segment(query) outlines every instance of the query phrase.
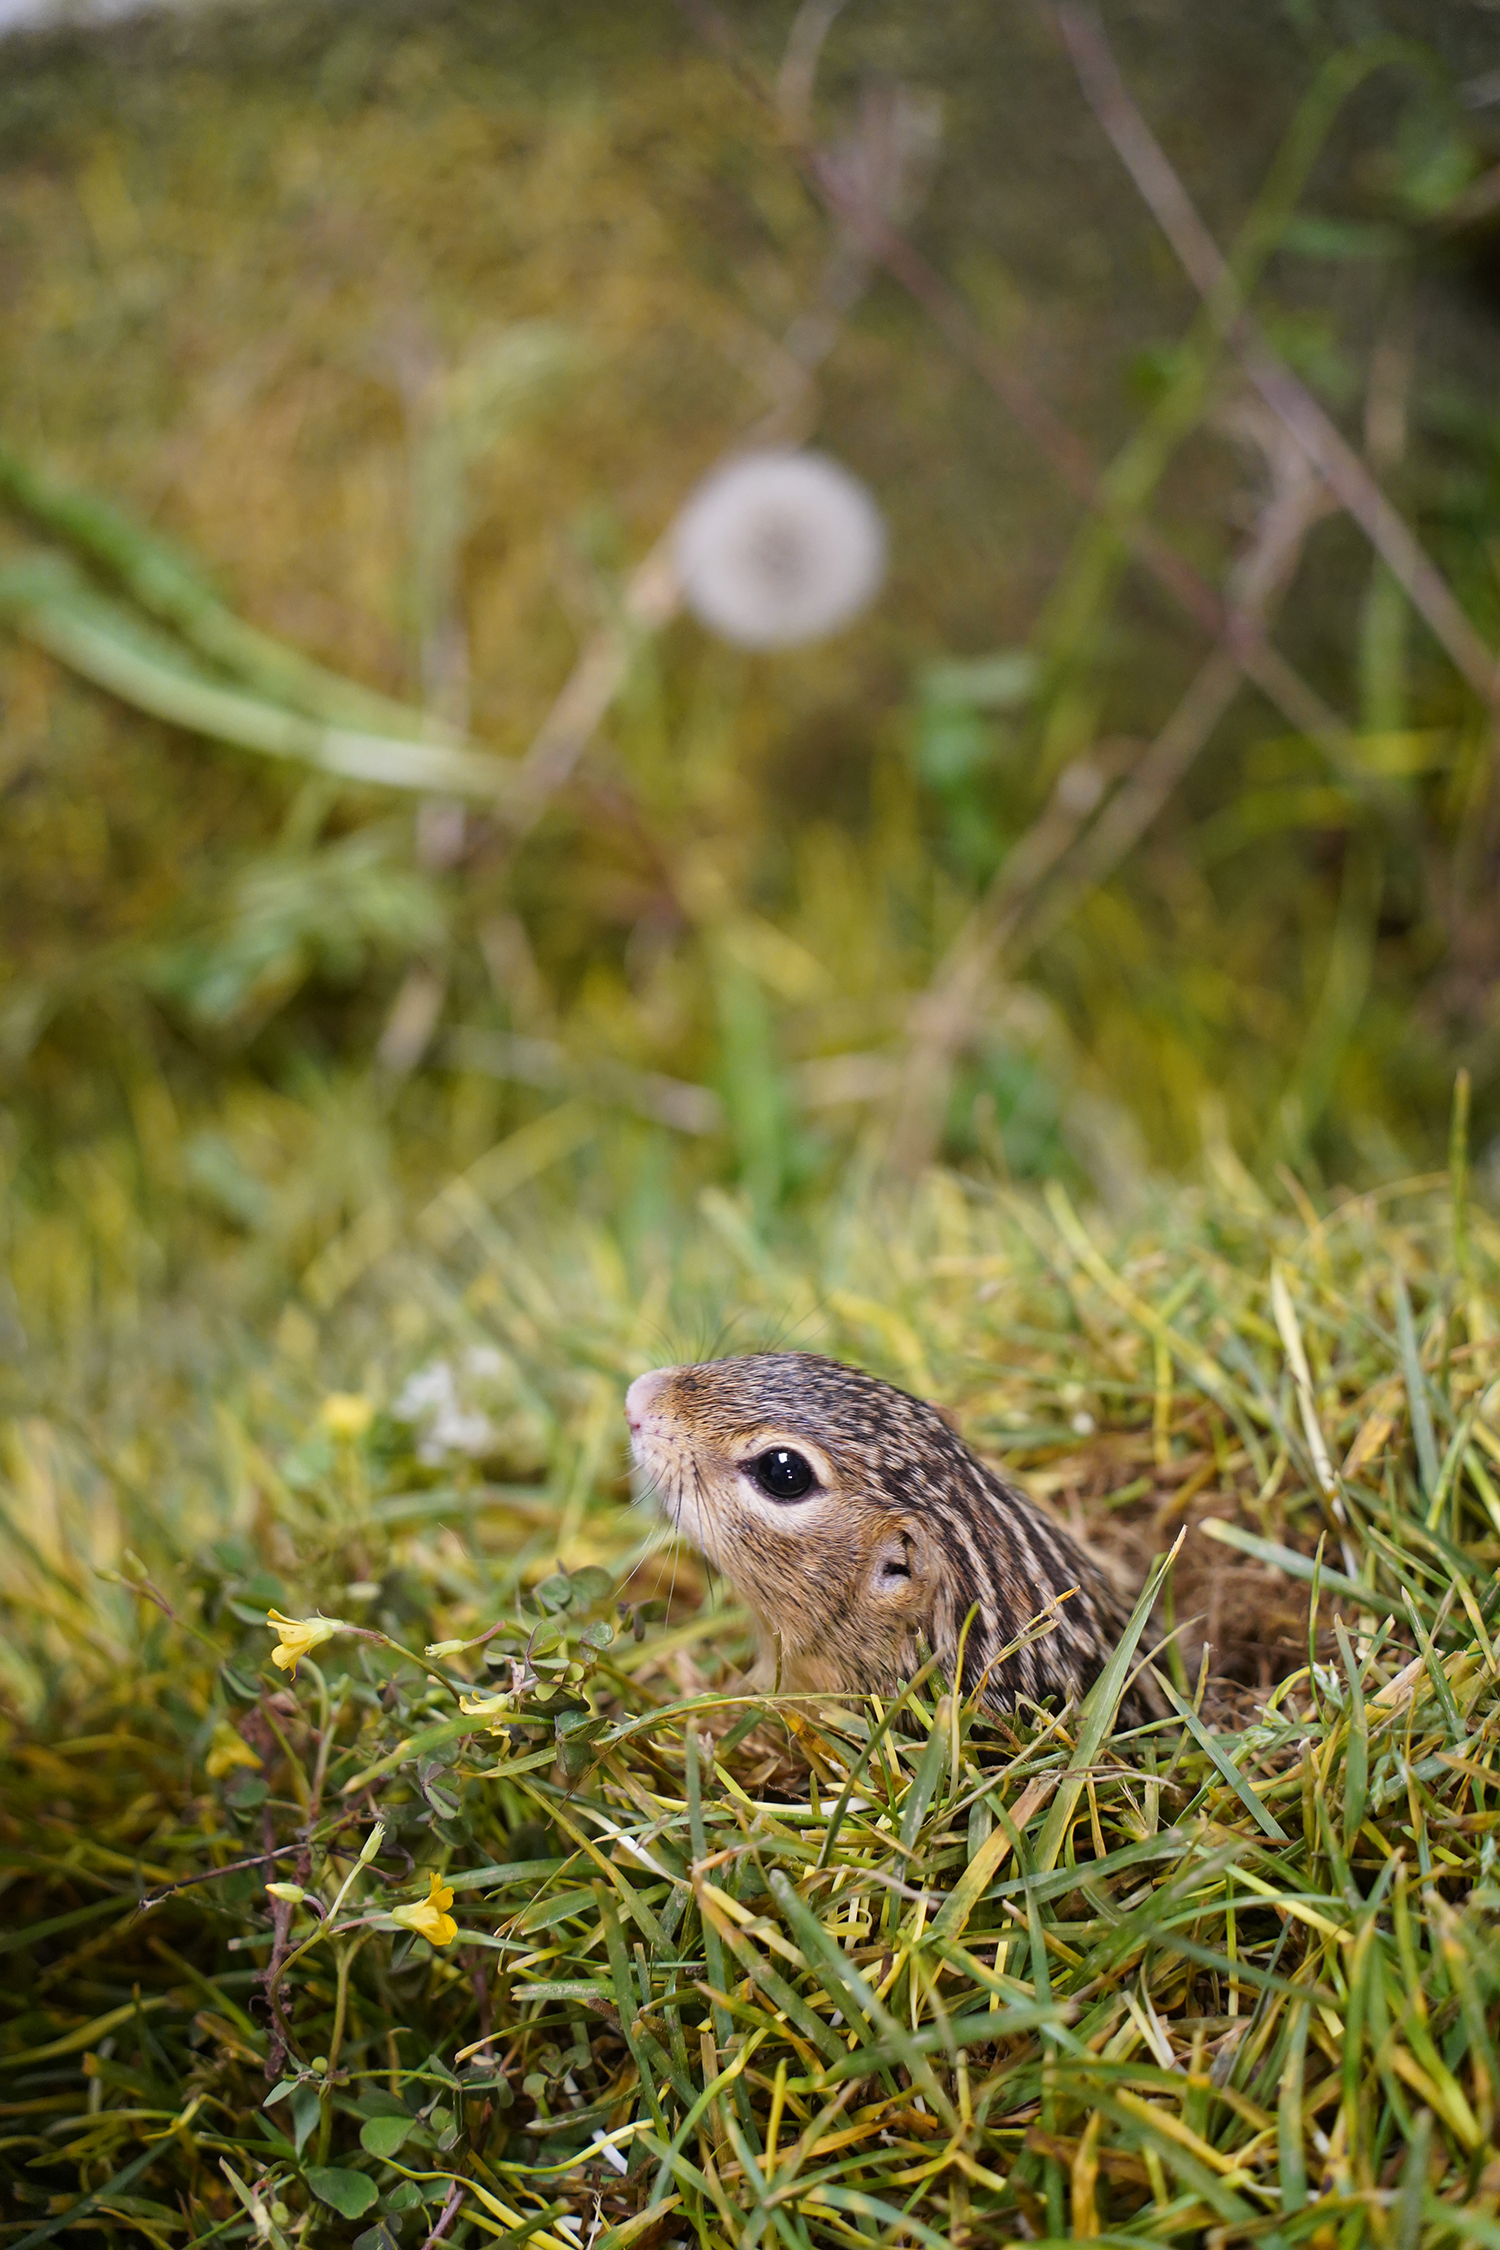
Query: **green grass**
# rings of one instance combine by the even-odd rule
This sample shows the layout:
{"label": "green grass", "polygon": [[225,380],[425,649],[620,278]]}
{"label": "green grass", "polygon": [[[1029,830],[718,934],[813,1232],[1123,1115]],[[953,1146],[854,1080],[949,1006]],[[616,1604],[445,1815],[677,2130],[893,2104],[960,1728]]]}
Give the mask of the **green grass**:
{"label": "green grass", "polygon": [[[153,1235],[139,1151],[105,1152],[46,1201],[23,1181],[6,1206],[14,1319],[31,1344],[8,1378],[0,1565],[8,1721],[0,1799],[6,1970],[0,2026],[0,2240],[296,2243],[454,2242],[784,2244],[1065,2240],[1431,2245],[1500,2241],[1497,1666],[1500,1446],[1497,1225],[1436,1179],[1311,1210],[1268,1200],[1232,1169],[1110,1226],[1067,1205],[935,1172],[912,1197],[879,1204],[854,1186],[811,1233],[766,1233],[728,1196],[628,1227],[620,1145],[568,1156],[569,1112],[554,1127],[552,1181],[513,1185],[549,1153],[537,1133],[466,1172],[402,1179],[352,1090],[341,1107],[237,1117],[240,1151],[296,1144],[305,1202],[339,1157],[362,1178],[365,1213],[310,1258],[285,1210],[234,1245],[195,1220]],[[1156,1656],[1175,1716],[1111,1740],[1123,1659],[1082,1710],[982,1721],[928,1669],[894,1705],[746,1697],[744,1623],[690,1554],[641,1556],[647,1528],[625,1505],[621,1386],[663,1356],[774,1336],[847,1355],[950,1404],[964,1429],[1137,1570],[1188,1531],[1161,1606],[1181,1638]],[[472,1454],[424,1444],[406,1382],[441,1362],[488,1429]],[[268,1609],[344,1620],[289,1677],[272,1667]],[[440,1947],[391,1919],[438,1875],[457,1931]]]}
{"label": "green grass", "polygon": [[[476,786],[530,742],[697,478],[758,423],[806,317],[828,297],[829,215],[800,178],[775,109],[664,1],[658,10],[305,0],[17,48],[0,93],[0,2248],[534,2242],[540,2250],[1066,2240],[1437,2249],[1500,2242],[1500,1223],[1467,1184],[1469,1075],[1440,1161],[1448,1090],[1466,1056],[1491,1198],[1496,1111],[1493,729],[1344,520],[1311,514],[1276,641],[1336,723],[1288,736],[1287,721],[1243,694],[1123,859],[1099,845],[1121,833],[1203,644],[1126,561],[1129,538],[1159,542],[1232,592],[1288,460],[1195,318],[1057,51],[1029,45],[1003,10],[846,11],[833,26],[815,126],[829,143],[883,115],[869,73],[943,96],[940,167],[910,223],[972,321],[1093,448],[1109,519],[1069,500],[968,362],[890,280],[844,311],[806,433],[869,481],[888,513],[894,574],[885,599],[847,636],[776,659],[728,651],[679,617],[637,648],[612,710],[534,832],[475,815],[459,862],[434,849],[410,799],[376,786]],[[1083,1709],[1003,1722],[964,1705],[929,1665],[892,1705],[744,1692],[747,1621],[628,1501],[622,1392],[642,1368],[775,1341],[833,1351],[943,1403],[977,1444],[1156,1596]],[[1445,59],[1345,46],[1342,17],[1258,7],[1180,12],[1170,43],[1124,21],[1121,58],[1300,375],[1362,443],[1473,618],[1495,639],[1500,457],[1485,370],[1484,114],[1459,89],[1489,66],[1469,11],[1439,11]],[[919,1071],[921,1002],[1040,868],[902,1163],[897,1096]],[[1115,1736],[1130,1668],[1153,1662],[1172,1716]],[[1049,862],[1059,775],[1109,794]],[[785,25],[742,10],[747,63],[769,85]],[[395,740],[439,707],[470,743]]]}

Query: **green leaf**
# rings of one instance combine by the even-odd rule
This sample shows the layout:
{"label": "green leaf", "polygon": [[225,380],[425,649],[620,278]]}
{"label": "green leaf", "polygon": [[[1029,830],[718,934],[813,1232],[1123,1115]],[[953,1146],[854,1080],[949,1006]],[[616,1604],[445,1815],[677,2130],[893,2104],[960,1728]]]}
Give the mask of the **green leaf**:
{"label": "green leaf", "polygon": [[322,2099],[319,2087],[311,2082],[303,2082],[293,2089],[289,2105],[293,2122],[292,2138],[296,2153],[299,2158],[320,2119],[322,2108]]}
{"label": "green leaf", "polygon": [[400,2236],[383,2218],[371,2228],[355,2237],[352,2250],[400,2250]]}
{"label": "green leaf", "polygon": [[925,667],[919,689],[925,703],[991,711],[1014,709],[1029,700],[1039,682],[1040,668],[1036,657],[1025,648],[1004,649],[977,658],[944,660]]}
{"label": "green leaf", "polygon": [[305,2176],[314,2195],[346,2218],[354,2219],[363,2215],[377,2201],[378,2191],[374,2181],[367,2175],[343,2167],[316,2166],[308,2169]]}
{"label": "green leaf", "polygon": [[615,1582],[612,1574],[596,1565],[587,1565],[571,1574],[574,1606],[581,1608],[588,1607],[606,1599],[612,1594]]}
{"label": "green leaf", "polygon": [[559,1712],[554,1721],[554,1731],[559,1740],[581,1737],[592,1741],[607,1728],[609,1722],[583,1709],[569,1707]]}
{"label": "green leaf", "polygon": [[415,2120],[408,2116],[382,2116],[367,2120],[361,2128],[360,2143],[367,2153],[380,2159],[390,2159],[398,2153],[415,2125]]}

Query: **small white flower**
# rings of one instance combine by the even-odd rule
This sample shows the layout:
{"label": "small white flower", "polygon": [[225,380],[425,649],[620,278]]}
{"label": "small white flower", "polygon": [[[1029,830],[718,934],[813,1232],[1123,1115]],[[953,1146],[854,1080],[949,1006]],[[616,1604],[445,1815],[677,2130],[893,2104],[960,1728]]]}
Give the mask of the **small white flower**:
{"label": "small white flower", "polygon": [[[411,1375],[394,1405],[394,1417],[421,1430],[416,1457],[426,1465],[436,1465],[452,1454],[482,1457],[498,1443],[498,1434],[490,1418],[461,1397],[455,1371],[447,1361],[436,1361]],[[477,1347],[469,1356],[469,1372],[490,1372],[483,1362],[484,1347]]]}
{"label": "small white flower", "polygon": [[874,598],[884,576],[886,532],[876,504],[862,484],[829,458],[816,453],[783,451],[748,454],[713,472],[687,501],[675,528],[675,551],[686,604],[702,623],[729,641],[750,648],[786,647],[825,637],[850,620]]}
{"label": "small white flower", "polygon": [[393,1409],[395,1418],[404,1422],[418,1422],[454,1404],[456,1400],[456,1383],[452,1367],[444,1361],[436,1361],[411,1375],[400,1394]]}
{"label": "small white flower", "polygon": [[479,1458],[491,1451],[498,1441],[498,1433],[489,1418],[481,1412],[456,1409],[441,1411],[429,1425],[427,1435],[418,1448],[418,1458],[429,1464],[440,1462],[445,1455],[458,1454]]}

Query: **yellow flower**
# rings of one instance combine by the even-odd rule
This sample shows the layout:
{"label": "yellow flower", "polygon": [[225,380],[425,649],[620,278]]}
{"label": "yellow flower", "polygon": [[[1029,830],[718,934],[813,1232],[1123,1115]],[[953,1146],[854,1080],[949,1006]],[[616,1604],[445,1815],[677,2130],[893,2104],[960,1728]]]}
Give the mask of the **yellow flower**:
{"label": "yellow flower", "polygon": [[205,1762],[208,1775],[215,1780],[221,1779],[238,1766],[260,1771],[261,1759],[228,1721],[221,1721],[215,1728],[209,1752]]}
{"label": "yellow flower", "polygon": [[272,1662],[295,1677],[298,1661],[326,1641],[348,1628],[343,1620],[318,1616],[308,1619],[289,1619],[272,1609],[267,1612],[267,1622],[278,1632],[280,1645],[272,1651]]}
{"label": "yellow flower", "polygon": [[335,1438],[352,1442],[361,1437],[370,1426],[375,1410],[373,1402],[362,1394],[332,1393],[325,1397],[320,1412],[320,1418],[324,1426]]}
{"label": "yellow flower", "polygon": [[505,1732],[505,1722],[514,1719],[514,1699],[509,1690],[487,1694],[461,1696],[459,1705],[462,1715],[494,1721],[487,1730],[493,1735]]}
{"label": "yellow flower", "polygon": [[392,1912],[391,1919],[423,1936],[434,1946],[447,1946],[457,1934],[457,1923],[446,1910],[453,1902],[454,1892],[444,1884],[435,1872],[430,1875],[430,1892],[426,1900],[396,1908]]}

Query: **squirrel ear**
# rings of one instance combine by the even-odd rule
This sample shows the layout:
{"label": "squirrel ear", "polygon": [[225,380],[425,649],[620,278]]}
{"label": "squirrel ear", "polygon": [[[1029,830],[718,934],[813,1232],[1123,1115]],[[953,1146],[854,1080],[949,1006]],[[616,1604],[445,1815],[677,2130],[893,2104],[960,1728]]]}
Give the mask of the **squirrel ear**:
{"label": "squirrel ear", "polygon": [[916,1543],[908,1532],[896,1531],[881,1541],[872,1558],[870,1576],[872,1589],[879,1593],[894,1594],[905,1590],[922,1576],[922,1562]]}

